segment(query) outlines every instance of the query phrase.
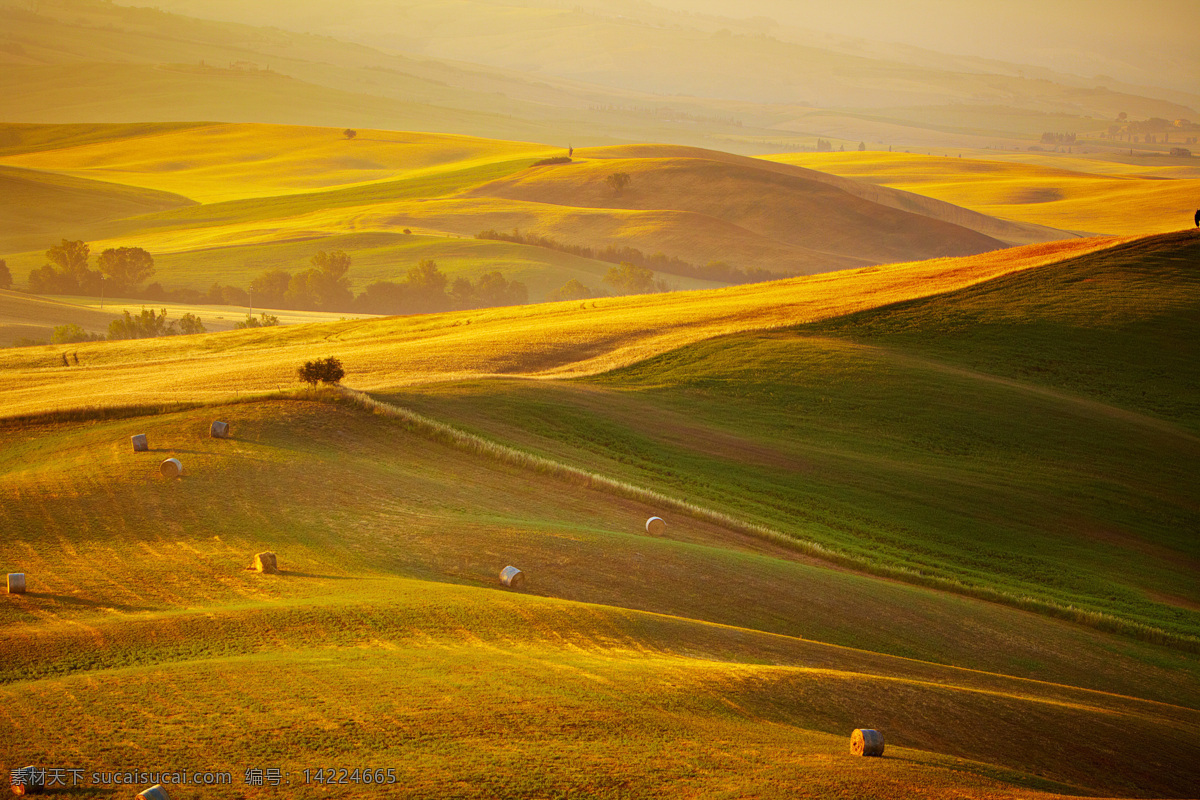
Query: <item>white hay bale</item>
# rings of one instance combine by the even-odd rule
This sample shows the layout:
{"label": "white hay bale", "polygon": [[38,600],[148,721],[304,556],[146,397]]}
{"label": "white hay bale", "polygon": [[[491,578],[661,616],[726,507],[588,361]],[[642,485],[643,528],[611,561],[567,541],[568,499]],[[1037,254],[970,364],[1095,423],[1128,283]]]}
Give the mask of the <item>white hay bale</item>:
{"label": "white hay bale", "polygon": [[162,462],[160,466],[160,471],[163,476],[167,478],[177,478],[183,474],[183,467],[180,461],[175,458],[169,458]]}
{"label": "white hay bale", "polygon": [[7,590],[9,594],[24,594],[26,591],[26,577],[24,573],[9,573],[7,576]]}
{"label": "white hay bale", "polygon": [[213,438],[229,438],[229,432],[230,428],[229,423],[221,421],[214,421],[210,428],[210,436]]}
{"label": "white hay bale", "polygon": [[131,437],[132,444],[134,452],[144,452],[149,450],[148,443],[148,437],[144,434],[139,434]]}
{"label": "white hay bale", "polygon": [[33,766],[28,766],[11,771],[11,788],[14,795],[19,796],[42,794],[45,790],[45,771]]}
{"label": "white hay bale", "polygon": [[156,784],[140,793],[136,796],[137,800],[171,800],[165,789],[160,785]]}
{"label": "white hay bale", "polygon": [[513,566],[507,566],[500,572],[500,580],[503,585],[513,588],[520,588],[525,582],[525,576],[522,571]]}
{"label": "white hay bale", "polygon": [[665,531],[666,523],[662,518],[655,516],[648,519],[646,523],[646,531],[650,534],[656,536],[662,535]]}
{"label": "white hay bale", "polygon": [[851,753],[860,756],[871,756],[875,757],[882,756],[884,751],[884,741],[883,736],[879,731],[872,729],[854,729],[851,738]]}
{"label": "white hay bale", "polygon": [[256,554],[253,567],[254,571],[265,574],[279,574],[276,555],[274,552],[266,551]]}

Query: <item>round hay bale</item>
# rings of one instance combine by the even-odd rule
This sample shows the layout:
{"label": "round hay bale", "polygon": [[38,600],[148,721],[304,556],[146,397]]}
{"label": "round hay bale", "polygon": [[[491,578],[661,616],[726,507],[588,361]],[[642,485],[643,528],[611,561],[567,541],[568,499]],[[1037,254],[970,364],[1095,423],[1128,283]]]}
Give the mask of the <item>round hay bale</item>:
{"label": "round hay bale", "polygon": [[144,434],[139,434],[131,437],[132,444],[134,452],[144,452],[149,450],[148,443],[148,437]]}
{"label": "round hay bale", "polygon": [[165,789],[160,785],[157,784],[139,793],[136,797],[139,800],[170,800],[169,796]]}
{"label": "round hay bale", "polygon": [[655,516],[648,519],[646,523],[646,531],[650,534],[656,536],[662,535],[665,531],[666,523],[662,518]]}
{"label": "round hay bale", "polygon": [[525,576],[522,571],[513,566],[507,566],[500,572],[500,580],[503,585],[513,588],[519,588],[525,584]]}
{"label": "round hay bale", "polygon": [[24,573],[9,573],[7,576],[7,590],[9,594],[24,594],[26,591],[26,577]]}
{"label": "round hay bale", "polygon": [[11,788],[14,795],[21,796],[42,794],[45,790],[45,771],[33,766],[28,766],[11,771]]}
{"label": "round hay bale", "polygon": [[855,729],[852,734],[850,747],[852,754],[859,756],[868,756],[875,757],[882,756],[884,751],[884,741],[883,736],[879,731],[872,729]]}
{"label": "round hay bale", "polygon": [[254,571],[265,574],[279,574],[276,555],[274,552],[267,551],[256,554],[253,567]]}
{"label": "round hay bale", "polygon": [[210,428],[210,436],[213,438],[229,438],[230,425],[226,422],[220,421],[214,421]]}
{"label": "round hay bale", "polygon": [[177,478],[183,474],[183,467],[180,461],[175,458],[169,458],[162,462],[160,466],[160,471],[163,476],[167,478]]}

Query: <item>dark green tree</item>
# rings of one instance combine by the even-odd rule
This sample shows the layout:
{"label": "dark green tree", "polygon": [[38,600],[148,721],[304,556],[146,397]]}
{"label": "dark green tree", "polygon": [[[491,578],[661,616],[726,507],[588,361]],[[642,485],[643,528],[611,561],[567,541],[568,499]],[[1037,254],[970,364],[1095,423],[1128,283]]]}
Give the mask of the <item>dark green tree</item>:
{"label": "dark green tree", "polygon": [[629,262],[623,262],[617,267],[610,268],[602,281],[613,287],[617,294],[640,294],[667,291],[665,282],[655,280],[653,270],[637,266]]}
{"label": "dark green tree", "polygon": [[613,191],[615,196],[620,196],[623,192],[631,183],[631,178],[627,173],[619,172],[608,175],[606,179],[606,183]]}
{"label": "dark green tree", "polygon": [[446,292],[448,277],[439,269],[434,261],[426,259],[419,262],[417,266],[410,268],[405,280],[411,302],[417,307],[413,310],[428,312],[442,311],[449,309],[450,301]]}
{"label": "dark green tree", "polygon": [[185,313],[179,321],[179,325],[180,333],[186,335],[205,333],[206,329],[201,319],[196,315],[189,313]]}
{"label": "dark green tree", "polygon": [[108,339],[113,340],[151,338],[167,335],[171,335],[175,333],[174,323],[167,323],[167,312],[164,308],[157,314],[152,310],[143,308],[138,316],[132,316],[127,310],[123,312],[123,317],[115,319],[109,324]]}
{"label": "dark green tree", "polygon": [[576,279],[572,279],[558,289],[550,293],[546,298],[550,301],[559,301],[587,299],[595,296],[593,291]]}
{"label": "dark green tree", "polygon": [[46,251],[46,257],[49,262],[42,267],[31,271],[28,285],[31,292],[39,293],[99,295],[102,289],[102,273],[88,269],[89,246],[84,241],[72,241],[64,239],[60,245],[52,247]]}
{"label": "dark green tree", "polygon": [[154,259],[145,249],[138,247],[108,248],[99,255],[97,265],[101,273],[110,277],[114,292],[131,289],[154,273]]}
{"label": "dark green tree", "polygon": [[315,387],[318,382],[337,385],[344,376],[345,372],[339,359],[335,357],[330,357],[307,362],[298,369],[298,379]]}
{"label": "dark green tree", "polygon": [[262,307],[282,307],[288,290],[291,277],[290,273],[283,270],[275,269],[263,273],[251,281],[251,290],[255,303]]}

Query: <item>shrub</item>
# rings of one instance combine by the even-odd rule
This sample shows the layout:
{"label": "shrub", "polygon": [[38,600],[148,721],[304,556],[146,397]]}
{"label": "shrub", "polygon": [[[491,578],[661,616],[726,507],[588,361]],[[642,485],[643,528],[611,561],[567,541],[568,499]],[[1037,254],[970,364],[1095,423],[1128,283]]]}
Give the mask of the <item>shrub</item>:
{"label": "shrub", "polygon": [[345,374],[340,360],[335,357],[329,357],[306,362],[303,366],[298,369],[298,379],[315,387],[318,382],[330,384],[338,384]]}
{"label": "shrub", "polygon": [[235,323],[235,329],[243,329],[279,326],[279,319],[277,316],[262,312],[258,320],[248,313],[245,320]]}
{"label": "shrub", "polygon": [[150,338],[176,334],[174,323],[168,323],[166,308],[157,314],[152,310],[143,308],[138,316],[131,316],[127,310],[123,312],[123,316],[112,321],[109,326],[108,339],[113,340]]}
{"label": "shrub", "polygon": [[187,335],[203,333],[207,331],[199,316],[189,313],[185,313],[179,321],[179,327],[181,334]]}
{"label": "shrub", "polygon": [[76,324],[65,324],[67,325],[56,326],[53,331],[52,340],[53,344],[60,344],[95,341],[100,341],[104,339],[104,336],[97,334],[91,334]]}

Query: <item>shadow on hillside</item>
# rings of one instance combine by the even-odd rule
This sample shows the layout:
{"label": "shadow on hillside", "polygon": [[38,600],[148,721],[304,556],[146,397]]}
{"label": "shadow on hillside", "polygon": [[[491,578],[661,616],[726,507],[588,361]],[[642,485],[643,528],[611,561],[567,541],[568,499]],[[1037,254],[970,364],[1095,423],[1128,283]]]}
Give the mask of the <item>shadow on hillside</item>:
{"label": "shadow on hillside", "polygon": [[124,612],[153,611],[156,607],[144,606],[138,606],[116,603],[109,601],[95,600],[68,595],[60,595],[41,592],[26,592],[26,596],[32,598],[50,600],[66,606],[111,609]]}
{"label": "shadow on hillside", "polygon": [[286,577],[307,578],[333,580],[358,580],[357,576],[333,575],[324,575],[300,572],[288,570],[279,570],[279,575]]}
{"label": "shadow on hillside", "polygon": [[[942,769],[966,775],[989,778],[1024,788],[1067,796],[1083,796],[1090,793],[1085,789],[1068,784],[1024,773],[999,765],[958,763],[960,764],[939,764]],[[884,753],[882,758],[919,767],[928,765],[929,761]]]}

